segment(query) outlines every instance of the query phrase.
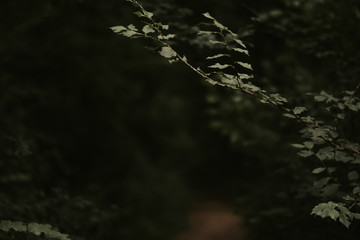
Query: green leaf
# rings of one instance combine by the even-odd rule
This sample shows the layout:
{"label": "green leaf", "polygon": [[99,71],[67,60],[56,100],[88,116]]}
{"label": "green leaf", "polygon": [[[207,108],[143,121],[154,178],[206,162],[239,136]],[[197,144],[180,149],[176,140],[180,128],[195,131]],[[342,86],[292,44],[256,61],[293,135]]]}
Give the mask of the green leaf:
{"label": "green leaf", "polygon": [[360,186],[356,186],[353,190],[354,195],[355,194],[359,194],[360,192]]}
{"label": "green leaf", "polygon": [[164,25],[160,23],[161,28],[165,30],[168,30],[169,29],[169,25]]}
{"label": "green leaf", "polygon": [[114,26],[109,28],[115,33],[119,33],[128,29],[123,26]]}
{"label": "green leaf", "polygon": [[359,179],[359,175],[357,171],[352,171],[348,173],[347,176],[350,181],[357,180]]}
{"label": "green leaf", "polygon": [[340,214],[339,219],[339,220],[346,228],[350,228],[349,227],[351,223],[348,216],[344,214]]}
{"label": "green leaf", "polygon": [[249,55],[249,54],[248,50],[239,48],[234,48],[231,50],[237,51],[235,52],[243,53],[247,55]]}
{"label": "green leaf", "polygon": [[132,24],[131,24],[127,26],[128,29],[134,31],[138,31],[138,29]]}
{"label": "green leaf", "polygon": [[318,95],[314,97],[315,100],[319,102],[326,100],[326,97],[324,96]]}
{"label": "green leaf", "polygon": [[302,157],[306,158],[313,155],[314,153],[311,151],[307,150],[303,150],[299,152],[298,151],[298,155]]}
{"label": "green leaf", "polygon": [[257,92],[261,90],[260,88],[250,83],[246,83],[248,84],[243,84],[242,87],[247,89],[248,90],[252,92]]}
{"label": "green leaf", "polygon": [[224,69],[229,67],[233,67],[233,66],[226,64],[222,64],[224,65],[217,63],[216,63],[213,65],[207,67],[211,68]]}
{"label": "green leaf", "polygon": [[220,23],[216,20],[214,20],[214,22],[215,26],[219,28],[221,30],[225,30],[228,28],[226,27]]}
{"label": "green leaf", "polygon": [[155,31],[152,26],[148,25],[145,25],[142,29],[142,31],[146,34],[155,32]]}
{"label": "green leaf", "polygon": [[344,200],[349,201],[355,201],[355,198],[352,197],[348,195],[347,195],[343,197]]}
{"label": "green leaf", "polygon": [[317,168],[312,171],[313,174],[318,174],[326,170],[325,168],[321,167],[319,168]]}
{"label": "green leaf", "polygon": [[331,147],[324,147],[326,148],[322,148],[317,152],[316,157],[321,160],[330,159],[334,159],[334,149]]}
{"label": "green leaf", "polygon": [[305,148],[305,146],[301,144],[298,144],[294,143],[296,144],[292,144],[290,145],[296,148],[301,148],[299,149],[304,148]]}
{"label": "green leaf", "polygon": [[138,11],[134,12],[135,15],[139,17],[144,17],[144,13],[143,15],[140,11]]}
{"label": "green leaf", "polygon": [[208,35],[218,34],[218,32],[210,31],[201,31],[203,30],[199,31],[198,30],[197,35],[205,34]]}
{"label": "green leaf", "polygon": [[36,235],[36,236],[40,236],[43,234],[45,238],[51,239],[66,240],[71,240],[69,236],[69,235],[61,233],[58,229],[48,224],[31,223],[27,224],[20,222],[4,221],[0,221],[0,229],[3,231],[7,232],[12,229],[13,230],[17,232],[29,232]]}
{"label": "green leaf", "polygon": [[33,233],[38,236],[42,236],[40,235],[43,234],[48,238],[63,240],[70,240],[69,236],[66,234],[64,234],[60,233],[58,229],[51,226],[52,225],[46,224],[30,223],[28,226],[28,231]]}
{"label": "green leaf", "polygon": [[162,47],[161,51],[158,53],[162,56],[166,58],[170,58],[175,57],[177,56],[175,51],[169,47]]}
{"label": "green leaf", "polygon": [[249,79],[253,78],[253,75],[246,74],[238,73],[238,76],[241,80],[245,79]]}
{"label": "green leaf", "polygon": [[243,43],[244,42],[239,39],[233,39],[234,41],[244,48],[246,48],[246,45]]}
{"label": "green leaf", "polygon": [[296,114],[297,115],[302,113],[303,112],[307,110],[307,108],[303,107],[295,107],[293,111],[295,115]]}
{"label": "green leaf", "polygon": [[330,177],[326,177],[324,178],[323,178],[319,180],[314,182],[314,184],[313,184],[315,188],[322,188],[328,183],[331,178]]}
{"label": "green leaf", "polygon": [[175,37],[175,34],[169,34],[167,35],[159,35],[158,38],[161,39],[167,40]]}
{"label": "green leaf", "polygon": [[358,213],[352,213],[353,218],[354,218],[358,220],[360,220],[360,214]]}
{"label": "green leaf", "polygon": [[249,63],[241,62],[234,62],[237,64],[247,69],[252,70],[253,70],[251,65]]}
{"label": "green leaf", "polygon": [[227,44],[224,42],[214,40],[210,39],[209,41],[214,44],[218,44],[225,45]]}
{"label": "green leaf", "polygon": [[279,96],[281,95],[277,93],[275,94],[270,94],[270,96],[271,98],[279,103],[284,103],[288,102],[287,99],[281,96]]}
{"label": "green leaf", "polygon": [[303,143],[306,148],[311,149],[314,147],[314,143],[309,141],[307,141]]}
{"label": "green leaf", "polygon": [[134,37],[132,36],[138,35],[138,32],[130,30],[126,30],[128,31],[121,32],[120,34],[126,37]]}
{"label": "green leaf", "polygon": [[327,203],[321,203],[313,208],[311,214],[319,216],[323,218],[329,217],[335,220],[340,216],[339,212],[334,208],[338,205],[337,204],[333,202],[329,202]]}
{"label": "green leaf", "polygon": [[143,9],[142,8],[142,12],[146,18],[151,19],[153,15],[153,13],[147,11]]}
{"label": "green leaf", "polygon": [[12,229],[15,231],[20,232],[26,232],[27,230],[27,225],[21,222],[14,222],[6,220],[0,222],[0,229],[6,232],[7,232]]}
{"label": "green leaf", "polygon": [[206,12],[202,14],[204,15],[202,16],[206,16],[205,17],[210,19],[213,20],[215,19],[207,12]]}
{"label": "green leaf", "polygon": [[223,83],[231,85],[237,85],[237,82],[235,77],[231,75],[227,74],[223,74],[220,79]]}
{"label": "green leaf", "polygon": [[339,150],[335,151],[335,160],[341,162],[346,163],[352,161],[354,158],[347,153],[342,151],[337,151]]}
{"label": "green leaf", "polygon": [[297,118],[293,115],[288,113],[284,113],[283,116],[294,119],[295,118]]}
{"label": "green leaf", "polygon": [[230,57],[230,55],[228,54],[219,54],[205,58],[208,59],[214,59],[222,57]]}

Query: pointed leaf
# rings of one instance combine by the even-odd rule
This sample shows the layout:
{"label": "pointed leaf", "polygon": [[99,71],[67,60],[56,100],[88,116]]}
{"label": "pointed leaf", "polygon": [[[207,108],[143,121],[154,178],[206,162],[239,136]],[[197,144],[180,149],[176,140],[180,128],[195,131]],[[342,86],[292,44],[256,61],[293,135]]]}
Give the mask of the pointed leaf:
{"label": "pointed leaf", "polygon": [[228,54],[219,54],[205,58],[208,59],[213,59],[223,57],[230,57],[230,55]]}
{"label": "pointed leaf", "polygon": [[248,63],[241,62],[237,62],[235,63],[247,69],[252,70],[253,70],[251,65]]}
{"label": "pointed leaf", "polygon": [[239,48],[233,48],[232,50],[242,53],[245,53],[243,54],[249,55],[249,54],[248,50]]}
{"label": "pointed leaf", "polygon": [[214,18],[207,12],[203,13],[203,17],[204,16],[207,18],[214,20]]}
{"label": "pointed leaf", "polygon": [[224,69],[229,67],[233,67],[233,66],[226,64],[223,65],[218,63],[216,63],[213,65],[207,67],[211,68]]}

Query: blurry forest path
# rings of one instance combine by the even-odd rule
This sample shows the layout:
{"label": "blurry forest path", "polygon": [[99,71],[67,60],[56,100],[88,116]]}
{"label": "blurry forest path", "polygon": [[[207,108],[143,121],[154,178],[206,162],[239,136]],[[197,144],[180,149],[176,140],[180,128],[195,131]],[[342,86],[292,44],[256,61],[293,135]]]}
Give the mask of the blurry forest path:
{"label": "blurry forest path", "polygon": [[189,229],[177,236],[174,240],[246,240],[246,231],[243,226],[243,220],[240,216],[232,214],[233,207],[221,201],[215,200],[211,200],[207,199],[205,200],[197,200],[194,205],[193,209],[189,213],[188,219],[189,223]]}

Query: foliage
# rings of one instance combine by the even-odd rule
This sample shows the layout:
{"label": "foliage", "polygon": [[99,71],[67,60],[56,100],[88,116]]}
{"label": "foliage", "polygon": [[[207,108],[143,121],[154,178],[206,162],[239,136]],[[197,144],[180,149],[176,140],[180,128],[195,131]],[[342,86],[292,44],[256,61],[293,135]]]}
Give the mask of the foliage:
{"label": "foliage", "polygon": [[166,40],[174,38],[175,34],[164,34],[162,30],[168,30],[169,26],[153,20],[153,14],[145,10],[137,1],[131,0],[130,2],[137,6],[140,10],[136,15],[144,20],[144,26],[141,32],[132,25],[125,26],[115,26],[110,28],[116,33],[126,37],[135,38],[141,37],[153,40],[156,44],[155,50],[160,49],[159,54],[168,59],[170,63],[177,61],[181,61],[212,85],[217,85],[240,91],[257,99],[261,102],[274,106],[283,112],[284,116],[295,119],[305,127],[301,132],[305,140],[302,144],[292,144],[293,148],[300,148],[299,155],[304,158],[315,156],[323,165],[312,170],[312,174],[325,175],[314,182],[314,195],[324,199],[337,201],[337,204],[331,201],[327,203],[321,203],[314,207],[312,213],[321,217],[329,217],[334,220],[338,220],[348,228],[352,220],[358,218],[360,186],[358,181],[359,175],[357,171],[360,157],[360,145],[347,139],[339,126],[338,120],[345,119],[345,112],[349,110],[357,112],[360,108],[359,99],[354,96],[359,86],[353,91],[346,91],[343,97],[337,98],[323,91],[318,95],[314,96],[315,101],[328,103],[327,110],[334,112],[335,125],[326,123],[304,113],[310,111],[305,107],[299,106],[289,107],[288,100],[277,93],[269,93],[254,84],[249,80],[253,77],[251,73],[253,69],[249,62],[238,59],[237,53],[248,55],[249,53],[244,43],[239,39],[237,35],[219,22],[208,13],[202,14],[210,21],[202,24],[209,29],[197,31],[199,35],[208,35],[208,41],[219,51],[214,55],[205,58],[216,63],[207,64],[207,69],[216,71],[208,72],[204,71],[198,67],[194,67],[185,56],[181,56]]}
{"label": "foliage", "polygon": [[70,240],[69,236],[65,234],[60,233],[58,229],[55,228],[48,224],[46,224],[30,223],[26,224],[22,222],[18,222],[6,221],[4,220],[0,222],[0,229],[3,231],[8,232],[11,230],[18,232],[26,232],[31,233],[37,236],[45,235],[44,236],[45,238],[52,239],[66,240]]}

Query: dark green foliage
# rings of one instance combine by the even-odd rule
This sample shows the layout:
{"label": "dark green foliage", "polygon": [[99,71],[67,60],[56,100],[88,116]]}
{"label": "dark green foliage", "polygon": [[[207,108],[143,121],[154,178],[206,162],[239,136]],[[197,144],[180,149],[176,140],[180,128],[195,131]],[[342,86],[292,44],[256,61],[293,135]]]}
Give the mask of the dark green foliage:
{"label": "dark green foliage", "polygon": [[[286,90],[289,97],[293,102],[307,105],[308,107],[297,106],[291,107],[288,100],[277,93],[271,94],[247,80],[253,77],[243,70],[252,70],[251,64],[243,60],[238,62],[229,60],[232,51],[248,54],[246,47],[236,34],[220,23],[208,13],[202,14],[211,21],[202,25],[212,27],[204,30],[197,29],[198,35],[206,35],[209,44],[202,44],[219,51],[205,59],[217,62],[204,66],[217,71],[213,72],[204,71],[192,64],[161,37],[161,30],[157,29],[160,35],[151,36],[132,29],[117,26],[112,29],[126,37],[142,37],[151,39],[162,47],[160,53],[163,57],[182,61],[206,81],[213,85],[218,85],[239,91],[279,109],[285,116],[296,120],[305,127],[300,133],[306,140],[301,144],[290,144],[294,147],[300,149],[299,153],[301,157],[320,160],[321,167],[295,158],[291,160],[284,154],[274,153],[274,149],[281,150],[275,143],[281,139],[269,140],[263,144],[252,144],[256,149],[252,150],[238,139],[245,132],[251,132],[250,140],[258,132],[263,135],[266,128],[258,131],[258,124],[249,131],[249,117],[243,118],[244,124],[234,123],[234,118],[224,115],[227,111],[232,112],[244,113],[245,100],[240,95],[229,99],[231,105],[224,103],[224,99],[218,100],[216,94],[210,97],[212,103],[216,103],[223,106],[214,108],[211,112],[214,116],[222,117],[221,121],[214,122],[214,126],[231,137],[234,143],[240,147],[247,147],[245,151],[263,161],[251,167],[256,178],[254,185],[259,184],[259,188],[244,185],[249,193],[257,199],[267,199],[268,210],[256,213],[256,217],[250,219],[249,224],[256,228],[267,225],[264,221],[268,216],[279,220],[280,225],[272,224],[279,231],[272,234],[275,240],[287,234],[282,230],[285,226],[294,232],[288,219],[296,216],[305,226],[309,216],[300,215],[306,209],[313,214],[324,218],[328,217],[334,220],[339,220],[347,229],[353,220],[358,219],[359,203],[359,192],[357,167],[360,149],[357,143],[358,137],[353,130],[358,128],[358,124],[350,128],[352,132],[342,130],[350,125],[344,120],[349,115],[359,110],[359,99],[357,95],[359,86],[357,73],[350,78],[342,73],[347,72],[358,72],[358,68],[350,64],[343,56],[349,55],[348,59],[358,61],[358,57],[348,52],[347,48],[354,49],[352,44],[333,40],[343,29],[337,29],[340,20],[323,15],[324,8],[335,16],[348,13],[353,18],[358,18],[358,11],[351,8],[356,6],[355,2],[347,1],[344,8],[336,8],[337,4],[332,1],[326,3],[321,1],[307,2],[284,1],[281,9],[275,9],[256,15],[254,27],[257,38],[263,34],[274,38],[269,41],[275,46],[282,44],[288,48],[282,51],[267,45],[265,50],[276,50],[272,56],[283,58],[281,63],[287,71],[293,64],[297,64],[296,74],[306,75],[308,79],[299,86],[300,80],[280,71],[275,71],[270,74],[260,68],[256,78],[263,80],[260,84],[274,91]],[[319,89],[330,75],[338,78],[326,87],[327,91],[337,89],[338,94],[345,92],[343,96],[335,97],[323,90],[313,98],[317,102],[326,102],[327,105],[320,106],[305,97],[307,92]],[[240,204],[251,214],[248,204],[258,206],[253,202],[254,198],[244,195]],[[283,80],[296,80],[280,87],[274,83],[266,83],[276,78]],[[268,178],[266,171],[280,175],[265,184],[261,182]],[[333,67],[329,70],[308,65],[306,61]],[[262,118],[261,111],[249,109],[250,113],[254,114],[257,121]],[[273,189],[275,194],[274,203],[264,194],[269,193],[269,189]],[[278,69],[279,63],[268,63],[268,70]],[[297,131],[294,126],[287,134],[291,140]],[[277,116],[272,122],[270,128],[282,121]],[[316,201],[337,200],[336,202],[321,203],[314,207]],[[264,46],[267,38],[261,38],[257,44]],[[154,23],[153,16],[139,15]],[[233,48],[231,41],[238,43],[243,48]],[[323,237],[321,227],[319,227],[319,234],[313,237]],[[324,31],[332,27],[335,31],[330,34]],[[303,234],[296,234],[299,239],[308,238]],[[132,1],[138,8],[143,8],[137,1]],[[358,25],[350,25],[356,33]],[[260,206],[265,209],[267,204],[260,202]],[[299,40],[290,38],[300,34]],[[270,116],[268,108],[263,110],[267,112],[266,117]],[[268,154],[265,149],[273,145]],[[287,179],[286,185],[278,182]],[[346,236],[352,237],[353,232],[348,232]],[[242,69],[235,69],[236,64],[240,65]],[[346,91],[350,85],[354,91]],[[261,148],[261,153],[255,154],[256,150]],[[311,47],[302,43],[311,42]],[[344,48],[332,47],[341,44]],[[270,133],[271,138],[279,133]],[[311,173],[321,177],[315,179]],[[316,84],[307,81],[312,78]],[[255,239],[262,239],[261,233]],[[128,30],[135,31],[129,36]],[[284,122],[284,128],[290,127]],[[334,64],[327,61],[336,60]],[[290,206],[286,200],[293,202]],[[322,110],[327,109],[330,115]],[[306,208],[298,208],[299,204]],[[294,98],[289,93],[299,97]],[[259,174],[259,168],[264,169]],[[334,229],[334,234],[339,230]],[[315,20],[315,24],[309,25]],[[314,41],[314,37],[320,41]],[[115,28],[123,29],[116,31]]]}

